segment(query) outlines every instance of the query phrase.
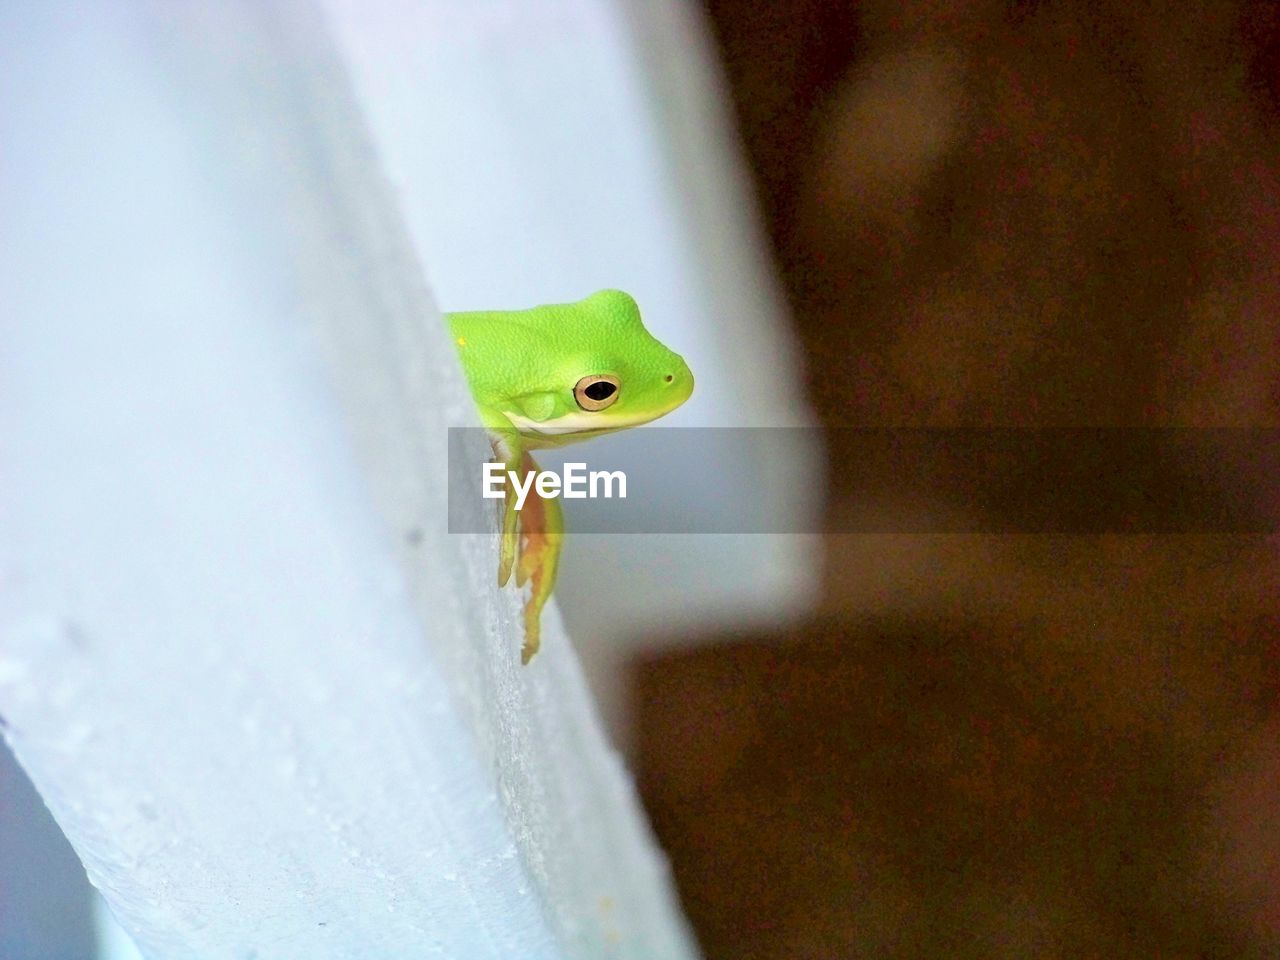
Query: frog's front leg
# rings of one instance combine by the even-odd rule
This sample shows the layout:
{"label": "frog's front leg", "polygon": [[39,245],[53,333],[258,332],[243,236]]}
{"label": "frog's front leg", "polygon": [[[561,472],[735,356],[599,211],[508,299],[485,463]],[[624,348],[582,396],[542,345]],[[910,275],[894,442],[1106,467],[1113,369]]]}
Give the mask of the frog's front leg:
{"label": "frog's front leg", "polygon": [[[554,588],[564,531],[563,517],[559,501],[557,497],[544,498],[537,493],[536,486],[531,486],[520,516],[520,538],[519,559],[516,575],[517,586],[531,583],[531,593],[524,607],[525,639],[522,651],[522,663],[527,664],[538,651],[540,644],[540,615]],[[525,475],[536,474],[538,469],[536,462],[527,452],[523,458],[522,467]]]}
{"label": "frog's front leg", "polygon": [[504,487],[505,493],[501,509],[500,551],[497,582],[499,587],[504,587],[510,579],[516,560],[518,543],[517,528],[519,517],[516,507],[517,493],[512,478],[520,474],[523,450],[507,436],[494,434],[492,443],[496,461],[502,464],[504,472]]}
{"label": "frog's front leg", "polygon": [[[508,481],[505,486],[506,490],[503,507],[502,526],[500,537],[500,551],[498,573],[498,586],[503,587],[509,582],[516,559],[518,543],[517,529],[519,514],[516,509],[516,492],[510,478],[514,473],[508,473]],[[510,465],[504,463],[504,468],[511,469]]]}

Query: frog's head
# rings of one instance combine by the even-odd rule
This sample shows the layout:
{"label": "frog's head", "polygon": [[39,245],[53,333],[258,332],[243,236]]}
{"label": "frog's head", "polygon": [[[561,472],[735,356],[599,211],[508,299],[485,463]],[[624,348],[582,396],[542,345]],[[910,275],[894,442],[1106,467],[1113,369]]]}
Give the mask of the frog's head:
{"label": "frog's head", "polygon": [[557,378],[564,393],[559,407],[564,413],[538,426],[539,433],[556,435],[562,443],[649,422],[667,414],[685,402],[693,391],[694,379],[684,359],[654,338],[644,327],[634,298],[619,290],[602,290],[576,304],[566,305],[556,324],[556,334],[565,340],[556,353],[564,359]]}

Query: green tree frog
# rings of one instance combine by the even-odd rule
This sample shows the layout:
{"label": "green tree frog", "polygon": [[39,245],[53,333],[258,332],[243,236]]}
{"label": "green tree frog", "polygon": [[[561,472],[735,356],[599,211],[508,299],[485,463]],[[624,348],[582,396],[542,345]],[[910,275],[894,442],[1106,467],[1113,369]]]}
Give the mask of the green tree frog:
{"label": "green tree frog", "polygon": [[[653,421],[680,406],[691,395],[695,381],[685,361],[646,331],[634,298],[619,290],[602,290],[576,303],[546,305],[518,311],[482,311],[445,314],[482,422],[490,434],[497,459],[523,480],[538,469],[529,450],[556,447]],[[532,591],[525,604],[522,661],[526,665],[540,647],[540,614],[554,587],[564,528],[559,501],[532,493],[518,512],[512,484],[508,481],[503,509],[498,584],[505,587],[514,569],[518,588],[530,582]]]}

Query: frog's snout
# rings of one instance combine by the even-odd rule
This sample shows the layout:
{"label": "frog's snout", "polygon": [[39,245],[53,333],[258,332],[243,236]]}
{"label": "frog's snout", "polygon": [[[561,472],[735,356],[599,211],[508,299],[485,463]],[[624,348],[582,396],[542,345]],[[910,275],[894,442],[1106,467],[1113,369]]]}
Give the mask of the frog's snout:
{"label": "frog's snout", "polygon": [[674,406],[684,402],[692,394],[694,386],[694,378],[688,367],[681,358],[676,357],[675,362],[668,370],[664,377],[664,382],[667,389],[673,392],[672,402]]}

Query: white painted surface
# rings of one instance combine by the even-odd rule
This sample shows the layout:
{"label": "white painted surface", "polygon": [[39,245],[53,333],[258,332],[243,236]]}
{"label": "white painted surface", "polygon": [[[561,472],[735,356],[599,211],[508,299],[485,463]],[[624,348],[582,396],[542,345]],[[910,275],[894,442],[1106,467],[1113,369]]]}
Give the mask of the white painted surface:
{"label": "white painted surface", "polygon": [[0,6],[0,323],[0,701],[13,747],[114,912],[150,960],[250,957],[681,958],[694,954],[625,773],[606,745],[554,611],[537,661],[519,668],[516,597],[494,587],[495,538],[448,536],[443,524],[445,425],[474,422],[455,361],[325,33],[306,3],[252,1],[181,4],[88,0]]}

